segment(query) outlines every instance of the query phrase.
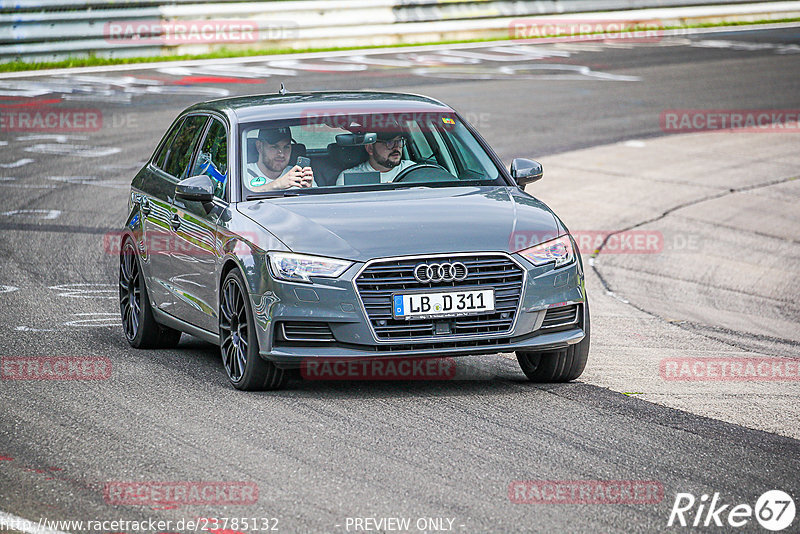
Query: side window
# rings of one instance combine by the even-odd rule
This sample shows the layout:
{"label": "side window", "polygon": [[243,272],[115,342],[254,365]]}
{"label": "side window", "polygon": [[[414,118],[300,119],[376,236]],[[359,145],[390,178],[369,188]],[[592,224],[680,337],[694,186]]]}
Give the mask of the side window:
{"label": "side window", "polygon": [[498,175],[497,170],[491,160],[475,138],[461,123],[457,123],[453,129],[442,132],[452,144],[454,149],[454,158],[457,158],[465,174],[461,179],[496,179]]}
{"label": "side window", "polygon": [[184,121],[178,121],[163,139],[163,141],[158,151],[153,160],[155,165],[159,168],[163,170],[166,159],[171,145],[177,132],[180,128],[183,122]]}
{"label": "side window", "polygon": [[215,195],[223,199],[227,180],[228,162],[228,148],[227,133],[224,123],[213,118],[211,124],[203,141],[192,171],[189,175],[193,176],[204,174],[212,178],[216,182]]}
{"label": "side window", "polygon": [[426,125],[428,131],[431,135],[432,144],[436,145],[436,151],[443,161],[439,161],[439,163],[455,176],[458,176],[457,170],[447,146],[437,125],[433,121],[429,121]]}
{"label": "side window", "polygon": [[176,135],[169,150],[165,163],[164,171],[180,180],[186,177],[187,168],[191,159],[196,142],[208,118],[207,116],[190,116],[183,123]]}
{"label": "side window", "polygon": [[419,124],[415,121],[409,121],[405,123],[408,129],[419,157],[424,160],[429,160],[435,156],[434,152],[420,128]]}
{"label": "side window", "polygon": [[480,174],[484,169],[469,148],[465,146],[462,140],[457,136],[448,136],[456,149],[456,157],[460,156],[461,161],[465,169],[474,173]]}

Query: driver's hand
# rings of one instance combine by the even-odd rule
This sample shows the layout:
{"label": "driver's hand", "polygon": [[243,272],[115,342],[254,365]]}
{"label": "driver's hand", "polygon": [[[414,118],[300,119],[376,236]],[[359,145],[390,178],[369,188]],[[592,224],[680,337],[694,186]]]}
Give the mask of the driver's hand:
{"label": "driver's hand", "polygon": [[305,176],[306,176],[304,169],[297,165],[296,165],[285,174],[273,182],[275,189],[288,189],[294,187],[310,187],[311,183],[309,178],[308,185],[305,185],[306,180]]}

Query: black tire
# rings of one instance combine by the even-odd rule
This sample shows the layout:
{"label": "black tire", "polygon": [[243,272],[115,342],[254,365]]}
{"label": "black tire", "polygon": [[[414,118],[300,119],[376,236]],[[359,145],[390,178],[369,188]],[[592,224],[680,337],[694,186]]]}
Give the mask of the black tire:
{"label": "black tire", "polygon": [[583,306],[585,311],[583,325],[585,336],[583,340],[576,344],[570,345],[567,349],[545,352],[524,352],[520,351],[516,353],[519,364],[525,374],[530,381],[539,383],[554,382],[567,382],[578,378],[584,371],[588,358],[590,342],[590,321],[588,299]]}
{"label": "black tire", "polygon": [[132,347],[142,349],[167,348],[174,348],[180,340],[181,332],[162,325],[156,322],[149,300],[136,249],[132,240],[126,239],[123,244],[120,254],[119,287],[119,300],[123,329],[126,339]]}
{"label": "black tire", "polygon": [[257,390],[274,390],[284,388],[288,378],[287,374],[272,363],[263,359],[259,353],[258,339],[255,331],[253,315],[245,283],[238,269],[233,268],[226,276],[221,286],[219,310],[220,328],[220,346],[222,361],[231,384],[237,389],[250,391]]}

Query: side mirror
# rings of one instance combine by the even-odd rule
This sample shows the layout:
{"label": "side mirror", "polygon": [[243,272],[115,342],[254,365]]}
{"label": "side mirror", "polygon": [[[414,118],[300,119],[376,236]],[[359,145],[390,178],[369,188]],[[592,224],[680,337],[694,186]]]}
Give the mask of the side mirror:
{"label": "side mirror", "polygon": [[525,185],[536,181],[542,178],[543,172],[542,166],[539,162],[532,160],[520,158],[515,158],[512,162],[510,170],[512,176],[519,187],[524,189]]}
{"label": "side mirror", "polygon": [[199,175],[187,178],[179,182],[176,187],[175,197],[185,200],[205,203],[212,202],[214,198],[215,185],[212,179],[206,175]]}

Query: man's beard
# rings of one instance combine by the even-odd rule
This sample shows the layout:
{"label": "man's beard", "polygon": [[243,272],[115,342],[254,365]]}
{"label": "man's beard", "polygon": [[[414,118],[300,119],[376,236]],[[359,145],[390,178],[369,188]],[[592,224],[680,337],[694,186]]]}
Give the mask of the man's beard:
{"label": "man's beard", "polygon": [[272,172],[281,172],[285,168],[285,164],[279,164],[274,161],[276,160],[265,159],[263,161],[266,168]]}
{"label": "man's beard", "polygon": [[392,152],[388,156],[384,158],[380,156],[376,153],[374,153],[374,156],[376,163],[386,168],[391,169],[399,165],[401,160],[399,158],[396,162],[389,159],[390,156],[394,154],[396,155],[400,155],[399,152]]}

